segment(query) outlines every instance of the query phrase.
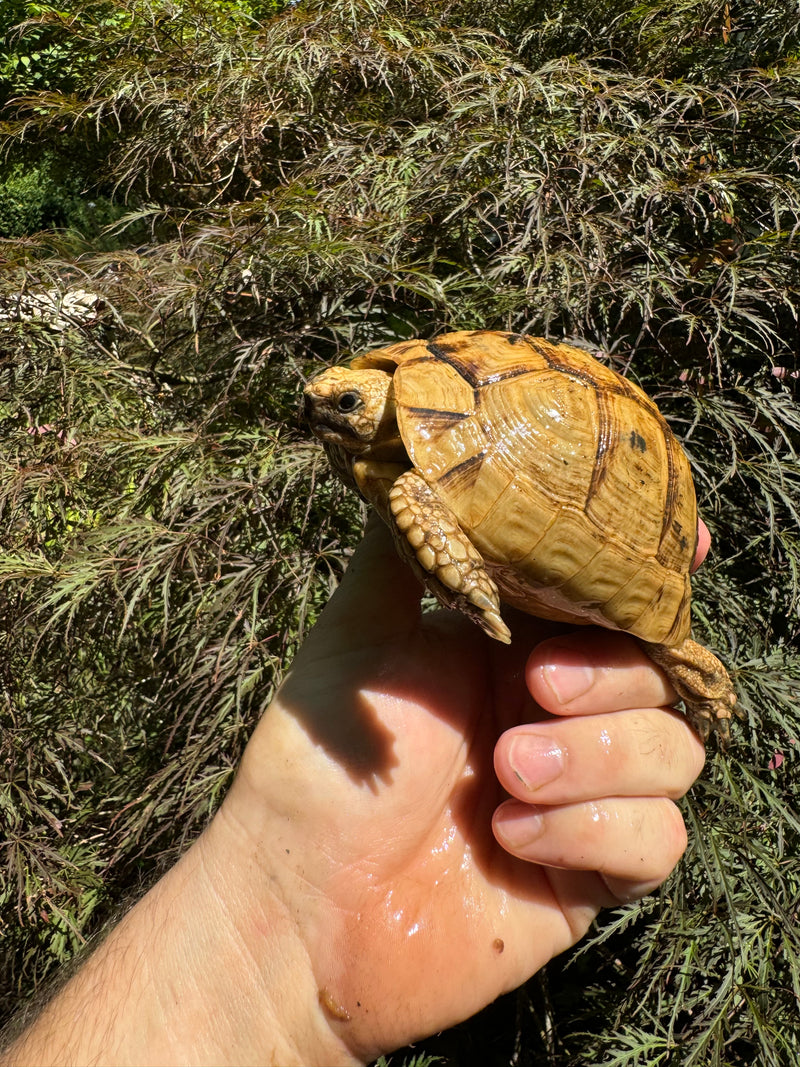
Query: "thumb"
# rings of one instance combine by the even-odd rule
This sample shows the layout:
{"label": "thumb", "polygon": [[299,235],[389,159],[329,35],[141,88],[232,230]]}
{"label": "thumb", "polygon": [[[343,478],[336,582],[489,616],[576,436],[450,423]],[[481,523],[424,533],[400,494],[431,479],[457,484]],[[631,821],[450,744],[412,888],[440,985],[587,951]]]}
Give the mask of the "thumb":
{"label": "thumb", "polygon": [[368,521],[363,539],[355,550],[342,580],[320,617],[315,629],[324,630],[328,638],[336,637],[343,647],[380,643],[408,632],[418,626],[422,587],[407,564],[400,558],[395,548],[391,533],[384,522],[373,512]]}

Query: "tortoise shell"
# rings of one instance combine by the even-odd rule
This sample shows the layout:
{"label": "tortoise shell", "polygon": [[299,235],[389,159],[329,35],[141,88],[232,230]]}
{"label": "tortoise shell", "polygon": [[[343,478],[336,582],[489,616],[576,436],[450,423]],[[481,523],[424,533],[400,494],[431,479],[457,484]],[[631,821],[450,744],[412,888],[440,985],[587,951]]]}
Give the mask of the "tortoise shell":
{"label": "tortoise shell", "polygon": [[635,385],[578,348],[534,338],[486,331],[443,334],[431,342],[414,339],[354,359],[352,366],[392,372],[398,429],[410,460],[456,517],[484,559],[504,601],[541,617],[568,622],[592,623],[629,632],[647,642],[679,646],[690,633],[690,571],[697,543],[697,509],[689,463],[655,404]]}

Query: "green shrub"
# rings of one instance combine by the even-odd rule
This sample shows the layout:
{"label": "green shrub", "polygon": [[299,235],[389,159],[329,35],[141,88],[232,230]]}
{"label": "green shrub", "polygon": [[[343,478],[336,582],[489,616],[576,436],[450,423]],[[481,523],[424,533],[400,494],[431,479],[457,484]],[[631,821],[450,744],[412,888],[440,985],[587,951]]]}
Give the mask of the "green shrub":
{"label": "green shrub", "polygon": [[0,237],[17,237],[34,233],[44,227],[48,191],[43,185],[41,172],[34,170],[26,170],[18,165],[0,186]]}
{"label": "green shrub", "polygon": [[296,405],[304,375],[359,348],[455,326],[521,329],[581,341],[649,388],[686,444],[716,549],[696,580],[695,629],[732,666],[746,716],[728,757],[715,756],[685,805],[692,844],[681,867],[658,895],[602,918],[589,941],[509,1000],[424,1048],[460,1063],[783,1065],[800,1059],[797,776],[800,535],[800,410],[797,406],[800,188],[796,148],[800,95],[796,11],[784,2],[523,3],[412,6],[395,0],[304,2],[269,15],[218,3],[115,0],[112,19],[58,19],[58,41],[82,67],[82,83],[21,102],[5,132],[10,150],[70,144],[94,161],[94,178],[130,209],[97,246],[69,235],[5,243],[1,286],[7,307],[21,290],[97,292],[96,313],[67,322],[3,322],[0,479],[4,812],[10,830],[0,873],[7,1005],[26,995],[124,898],[199,832],[223,793],[245,741],[303,633],[338,578],[359,528],[360,508],[329,477],[320,453],[297,424]]}

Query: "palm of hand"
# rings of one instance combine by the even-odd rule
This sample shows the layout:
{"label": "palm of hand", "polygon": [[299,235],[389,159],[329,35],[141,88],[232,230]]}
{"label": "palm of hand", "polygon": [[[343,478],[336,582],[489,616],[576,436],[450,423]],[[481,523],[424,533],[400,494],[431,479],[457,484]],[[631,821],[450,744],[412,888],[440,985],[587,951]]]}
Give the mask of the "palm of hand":
{"label": "palm of hand", "polygon": [[530,647],[553,630],[537,620],[526,620],[526,637],[508,649],[486,639],[473,625],[446,612],[419,617],[419,592],[382,531],[373,530],[256,732],[227,805],[250,835],[264,841],[272,882],[287,899],[296,899],[299,886],[304,900],[302,931],[324,1007],[349,1048],[366,1058],[457,1022],[520,982],[580,937],[610,895],[597,874],[549,869],[513,858],[497,844],[491,829],[492,813],[505,796],[492,769],[493,748],[503,730],[541,715],[526,691],[523,669]]}

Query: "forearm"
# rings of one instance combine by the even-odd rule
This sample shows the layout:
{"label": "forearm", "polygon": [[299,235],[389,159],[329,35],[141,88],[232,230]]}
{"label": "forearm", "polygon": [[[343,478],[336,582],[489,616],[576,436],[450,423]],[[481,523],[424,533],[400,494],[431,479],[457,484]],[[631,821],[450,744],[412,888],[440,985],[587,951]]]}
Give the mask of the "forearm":
{"label": "forearm", "polygon": [[262,896],[257,913],[235,898],[246,893],[246,886],[225,873],[226,862],[207,835],[133,908],[22,1036],[0,1058],[2,1065],[59,1064],[345,1064],[356,1063],[330,1031],[320,1006],[317,984],[290,915],[277,899],[265,908]]}

